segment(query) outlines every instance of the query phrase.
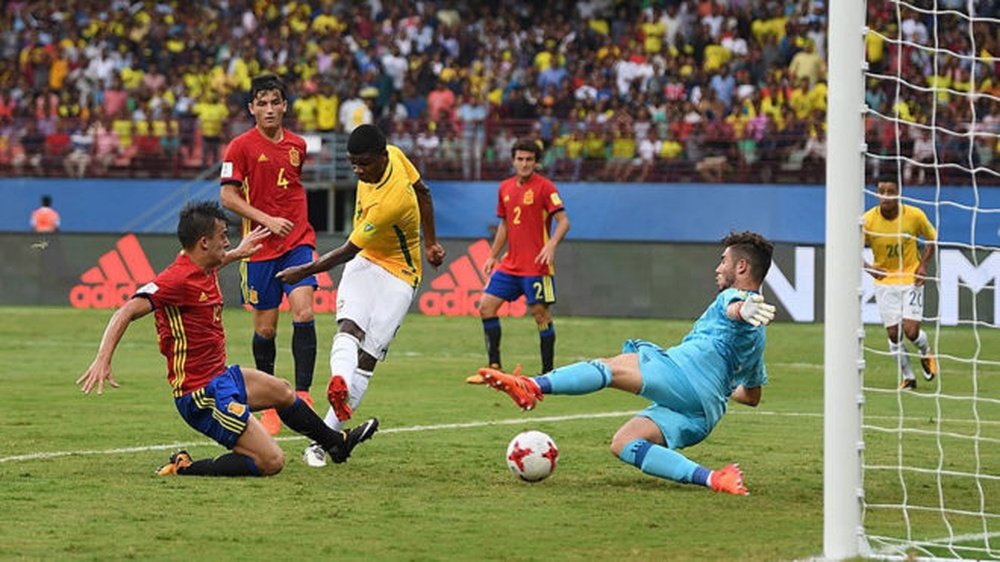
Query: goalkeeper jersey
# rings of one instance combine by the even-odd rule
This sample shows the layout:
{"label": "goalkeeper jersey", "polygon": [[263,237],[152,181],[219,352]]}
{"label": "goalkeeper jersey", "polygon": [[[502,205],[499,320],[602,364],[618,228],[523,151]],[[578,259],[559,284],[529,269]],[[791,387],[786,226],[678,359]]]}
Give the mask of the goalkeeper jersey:
{"label": "goalkeeper jersey", "polygon": [[667,354],[684,374],[699,396],[709,421],[717,421],[725,411],[729,396],[740,384],[750,389],[767,384],[767,375],[763,357],[766,340],[766,330],[763,326],[755,327],[741,320],[730,320],[726,314],[726,309],[732,302],[744,300],[754,293],[733,288],[729,288],[721,292],[707,308],[680,344],[667,350]]}

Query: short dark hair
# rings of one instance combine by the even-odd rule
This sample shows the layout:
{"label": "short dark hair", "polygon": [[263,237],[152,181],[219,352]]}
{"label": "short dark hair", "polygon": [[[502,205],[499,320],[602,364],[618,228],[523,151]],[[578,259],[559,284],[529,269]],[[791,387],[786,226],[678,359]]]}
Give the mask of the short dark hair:
{"label": "short dark hair", "polygon": [[763,282],[771,265],[774,245],[760,234],[752,231],[737,232],[733,231],[722,239],[723,246],[736,253],[739,258],[746,259],[750,267],[751,274],[756,282]]}
{"label": "short dark hair", "polygon": [[542,148],[536,141],[529,139],[521,139],[514,143],[511,149],[511,158],[513,159],[518,151],[523,151],[532,152],[535,156],[536,161],[540,161],[542,154]]}
{"label": "short dark hair", "polygon": [[258,93],[262,92],[275,90],[279,92],[283,101],[288,99],[287,88],[283,81],[277,75],[268,73],[256,76],[251,81],[250,98],[251,102],[256,99]]}
{"label": "short dark hair", "polygon": [[348,153],[353,155],[370,154],[380,154],[386,151],[386,138],[379,128],[370,124],[362,124],[355,128],[350,134],[347,145]]}
{"label": "short dark hair", "polygon": [[43,195],[41,199],[41,205],[45,207],[51,207],[52,203],[52,197],[48,195]]}
{"label": "short dark hair", "polygon": [[882,173],[877,177],[876,182],[876,186],[881,183],[890,183],[894,184],[899,185],[898,175],[894,173]]}
{"label": "short dark hair", "polygon": [[217,201],[205,200],[203,201],[193,201],[186,204],[180,212],[177,230],[177,235],[182,247],[186,250],[192,249],[201,237],[214,235],[217,219],[227,223],[228,218]]}

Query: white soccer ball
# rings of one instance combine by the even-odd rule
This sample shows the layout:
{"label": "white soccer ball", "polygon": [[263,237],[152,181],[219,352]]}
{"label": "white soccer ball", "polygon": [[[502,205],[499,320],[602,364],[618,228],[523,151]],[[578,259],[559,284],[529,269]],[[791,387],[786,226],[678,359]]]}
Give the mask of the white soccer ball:
{"label": "white soccer ball", "polygon": [[507,465],[513,473],[523,480],[529,482],[538,482],[548,477],[556,468],[559,451],[553,439],[545,433],[535,430],[530,430],[518,434],[510,442],[507,449],[506,458]]}

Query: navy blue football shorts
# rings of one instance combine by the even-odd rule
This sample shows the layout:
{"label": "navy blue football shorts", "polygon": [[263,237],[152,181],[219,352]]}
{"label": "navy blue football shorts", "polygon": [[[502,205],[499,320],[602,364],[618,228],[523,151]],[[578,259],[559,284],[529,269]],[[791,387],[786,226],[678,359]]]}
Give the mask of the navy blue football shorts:
{"label": "navy blue football shorts", "polygon": [[526,295],[526,300],[529,305],[539,303],[552,304],[556,302],[556,294],[553,275],[539,276],[520,276],[509,274],[498,270],[493,272],[484,292],[509,302],[517,299],[522,295]]}
{"label": "navy blue football shorts", "polygon": [[309,276],[294,284],[285,284],[274,276],[284,268],[310,263],[313,259],[313,248],[307,245],[299,245],[276,259],[253,262],[242,262],[241,267],[241,291],[243,304],[248,304],[258,310],[268,310],[278,308],[281,303],[283,294],[288,294],[294,289],[301,286],[317,286],[316,276]]}
{"label": "navy blue football shorts", "polygon": [[229,449],[233,448],[236,442],[245,429],[251,413],[247,401],[247,393],[243,374],[239,365],[231,365],[226,371],[212,379],[205,387],[175,399],[175,404],[181,416],[191,427]]}

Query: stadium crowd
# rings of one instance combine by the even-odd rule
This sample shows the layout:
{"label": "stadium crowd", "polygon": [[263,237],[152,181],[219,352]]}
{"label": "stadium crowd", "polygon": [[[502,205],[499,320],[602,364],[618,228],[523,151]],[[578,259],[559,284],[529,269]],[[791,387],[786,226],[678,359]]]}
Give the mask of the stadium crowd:
{"label": "stadium crowd", "polygon": [[[826,1],[691,0],[503,2],[420,1],[312,2],[68,0],[57,5],[39,1],[8,1],[0,15],[0,165],[5,174],[68,174],[79,177],[140,169],[190,176],[218,160],[226,141],[249,127],[245,97],[252,75],[272,70],[290,83],[290,123],[296,132],[343,133],[362,123],[376,123],[431,177],[494,178],[509,172],[509,148],[517,138],[531,136],[545,146],[544,168],[549,176],[565,180],[663,181],[821,181],[826,144]],[[985,166],[996,159],[1000,120],[996,30],[979,23],[935,27],[929,14],[904,9],[898,21],[895,7],[869,2],[867,49],[870,64],[868,133],[872,167],[877,168],[899,151],[918,162],[953,161]],[[977,60],[939,65],[926,47],[935,43],[963,54],[977,50]],[[950,123],[975,123],[974,136],[966,129],[930,137],[925,128],[904,123],[932,123],[947,130]],[[897,99],[897,80],[878,78],[899,68],[911,102]],[[928,167],[907,164],[913,181],[926,180]],[[978,2],[980,13],[995,13],[995,1]],[[973,104],[961,92],[983,92]],[[935,94],[920,93],[929,85],[943,88]]]}

